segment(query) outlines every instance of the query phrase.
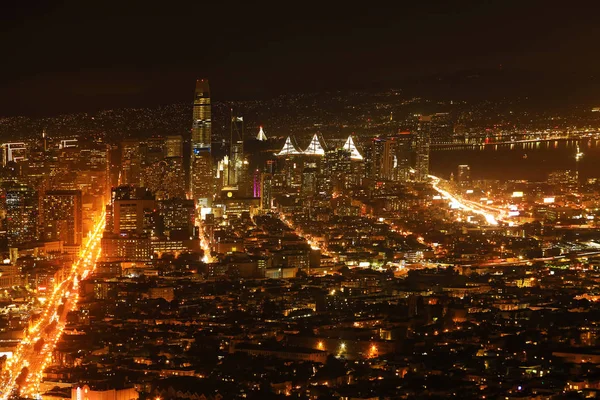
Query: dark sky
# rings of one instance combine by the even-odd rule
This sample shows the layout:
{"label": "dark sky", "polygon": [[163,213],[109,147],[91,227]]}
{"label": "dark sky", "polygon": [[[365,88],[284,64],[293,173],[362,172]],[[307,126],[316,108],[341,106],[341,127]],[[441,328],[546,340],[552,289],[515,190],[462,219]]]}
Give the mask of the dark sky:
{"label": "dark sky", "polygon": [[597,21],[598,8],[594,3],[532,0],[476,1],[348,2],[312,1],[246,2],[197,0],[192,2],[181,1],[85,0],[56,2],[6,0],[0,7],[0,115],[39,115],[129,106],[151,106],[191,100],[195,77],[209,77],[214,99],[266,98],[282,93],[401,85],[415,78],[451,75],[465,70],[524,71],[546,77],[546,81],[569,86],[574,78],[593,77],[600,68],[600,25]]}

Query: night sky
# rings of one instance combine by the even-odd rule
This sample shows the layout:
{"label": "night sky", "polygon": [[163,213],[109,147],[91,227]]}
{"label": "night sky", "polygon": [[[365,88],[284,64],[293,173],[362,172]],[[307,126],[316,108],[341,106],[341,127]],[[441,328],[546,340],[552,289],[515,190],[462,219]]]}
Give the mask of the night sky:
{"label": "night sky", "polygon": [[[516,94],[544,92],[544,96],[595,96],[600,65],[600,25],[597,21],[598,7],[593,2],[525,1],[439,1],[390,2],[394,7],[362,1],[358,9],[349,2],[289,2],[163,1],[79,1],[3,1],[0,9],[0,115],[44,115],[120,107],[151,106],[191,100],[196,77],[209,77],[214,99],[242,99],[265,98],[288,92],[310,92],[333,89],[363,89],[387,87],[431,86],[431,82],[453,82],[476,72],[490,75]],[[441,84],[443,89],[460,97],[479,85]]]}

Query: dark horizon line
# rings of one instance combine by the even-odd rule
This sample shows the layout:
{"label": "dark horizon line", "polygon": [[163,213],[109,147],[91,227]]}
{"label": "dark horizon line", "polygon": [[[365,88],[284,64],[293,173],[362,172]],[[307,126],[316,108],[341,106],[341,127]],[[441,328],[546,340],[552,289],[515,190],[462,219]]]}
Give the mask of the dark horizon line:
{"label": "dark horizon line", "polygon": [[[288,89],[278,93],[266,90],[257,96],[258,92],[242,95],[238,94],[225,99],[220,99],[218,87],[211,94],[214,103],[228,103],[258,101],[268,101],[287,96],[314,96],[348,92],[371,93],[390,91],[399,91],[408,98],[417,97],[430,100],[445,101],[453,100],[474,103],[487,100],[498,101],[510,99],[515,100],[537,100],[545,103],[558,101],[567,105],[587,103],[600,104],[600,77],[593,75],[577,75],[573,73],[560,74],[562,81],[556,80],[556,73],[539,73],[528,70],[493,68],[475,68],[456,71],[452,73],[422,75],[398,80],[382,78],[376,82],[372,81],[363,83],[357,82],[351,86],[333,82],[330,86],[305,91],[301,90]],[[192,81],[189,92],[189,101],[178,100],[161,102],[141,97],[116,96],[112,94],[104,95],[93,94],[96,99],[115,100],[116,106],[108,107],[101,104],[80,109],[72,105],[66,106],[73,111],[19,112],[11,112],[1,115],[0,118],[15,118],[19,117],[37,119],[50,118],[78,114],[92,114],[108,111],[132,109],[154,109],[179,104],[193,104],[194,85]],[[220,82],[219,78],[208,78],[210,82]],[[231,88],[225,87],[223,91],[232,92]],[[181,97],[180,95],[174,96],[173,93],[164,97]]]}

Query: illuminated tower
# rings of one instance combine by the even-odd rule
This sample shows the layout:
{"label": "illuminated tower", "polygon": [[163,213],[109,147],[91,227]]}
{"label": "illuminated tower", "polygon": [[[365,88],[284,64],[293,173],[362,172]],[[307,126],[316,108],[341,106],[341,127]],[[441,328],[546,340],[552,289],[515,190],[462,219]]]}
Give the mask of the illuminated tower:
{"label": "illuminated tower", "polygon": [[129,185],[140,185],[141,172],[142,156],[140,144],[139,140],[130,139],[122,141],[121,145],[121,183]]}
{"label": "illuminated tower", "polygon": [[404,182],[410,179],[411,161],[412,135],[408,132],[399,132],[395,138],[396,140],[396,145],[394,157],[394,178],[395,180]]}
{"label": "illuminated tower", "polygon": [[415,172],[416,174],[415,179],[418,181],[423,181],[427,180],[429,173],[429,164],[430,140],[431,116],[422,116],[419,118],[419,122],[415,138]]}
{"label": "illuminated tower", "polygon": [[390,180],[392,179],[394,164],[394,152],[395,142],[390,139],[384,139],[377,137],[372,140],[369,161],[369,177],[374,180]]}
{"label": "illuminated tower", "polygon": [[273,175],[268,172],[263,172],[261,175],[260,187],[261,209],[266,210],[271,210],[272,197]]}
{"label": "illuminated tower", "polygon": [[191,196],[194,201],[199,201],[205,204],[209,204],[212,200],[213,194],[211,146],[211,105],[209,85],[208,80],[207,79],[197,80],[193,108],[193,121],[191,137],[190,189]]}
{"label": "illuminated tower", "polygon": [[235,186],[240,187],[244,182],[246,172],[245,167],[246,165],[244,155],[244,126],[243,117],[233,116],[233,110],[231,110],[230,140],[229,171],[228,181],[230,186]]}
{"label": "illuminated tower", "polygon": [[258,169],[254,171],[253,178],[253,197],[258,198],[262,197],[261,196],[261,174],[259,170]]}

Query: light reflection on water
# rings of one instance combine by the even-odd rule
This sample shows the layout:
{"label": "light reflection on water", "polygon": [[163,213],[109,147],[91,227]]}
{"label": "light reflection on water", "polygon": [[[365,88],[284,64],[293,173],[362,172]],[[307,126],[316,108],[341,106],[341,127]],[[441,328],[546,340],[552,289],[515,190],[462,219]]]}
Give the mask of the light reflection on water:
{"label": "light reflection on water", "polygon": [[583,140],[557,140],[521,143],[496,144],[449,150],[444,150],[433,148],[430,156],[431,172],[435,175],[448,178],[452,172],[456,175],[457,165],[466,164],[470,165],[472,179],[514,179],[545,180],[548,173],[557,170],[571,169],[575,171],[576,165],[575,157],[578,143],[584,155],[579,162],[579,169],[581,178],[600,177],[600,139],[585,139]]}

